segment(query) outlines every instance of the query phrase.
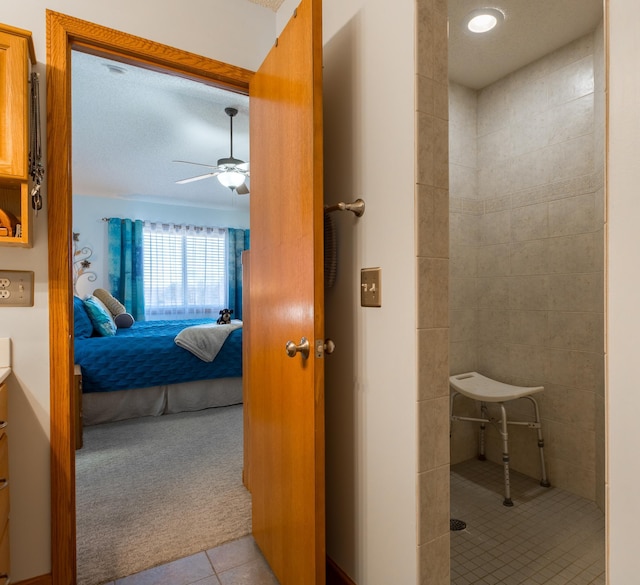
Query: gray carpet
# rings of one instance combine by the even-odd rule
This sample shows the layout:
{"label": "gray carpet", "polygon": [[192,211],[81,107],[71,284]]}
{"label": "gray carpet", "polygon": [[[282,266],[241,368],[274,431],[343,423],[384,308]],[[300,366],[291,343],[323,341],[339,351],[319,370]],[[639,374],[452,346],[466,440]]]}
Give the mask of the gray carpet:
{"label": "gray carpet", "polygon": [[84,447],[76,452],[76,474],[78,585],[97,585],[208,549],[251,532],[251,515],[250,496],[242,483],[242,405],[193,412],[135,419],[84,428]]}

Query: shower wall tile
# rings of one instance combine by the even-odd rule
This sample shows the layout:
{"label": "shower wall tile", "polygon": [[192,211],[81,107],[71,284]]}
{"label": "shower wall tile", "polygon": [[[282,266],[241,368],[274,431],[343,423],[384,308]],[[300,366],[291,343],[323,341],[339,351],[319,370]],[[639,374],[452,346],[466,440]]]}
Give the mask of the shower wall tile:
{"label": "shower wall tile", "polygon": [[463,341],[457,342],[451,341],[449,350],[450,354],[449,359],[450,375],[462,373],[478,370],[477,343],[475,341]]}
{"label": "shower wall tile", "polygon": [[500,211],[492,213],[485,213],[480,224],[481,228],[480,245],[502,244],[510,242],[511,224],[511,211]]}
{"label": "shower wall tile", "polygon": [[482,168],[478,168],[477,175],[477,181],[478,197],[484,200],[508,195],[514,192],[514,175],[510,167],[505,164]]}
{"label": "shower wall tile", "polygon": [[553,252],[549,259],[549,273],[563,273],[568,274],[573,273],[602,272],[604,268],[604,239],[603,230],[600,231],[557,238],[553,238],[549,243]]}
{"label": "shower wall tile", "polygon": [[487,199],[484,200],[484,211],[488,213],[506,210],[511,209],[512,205],[511,195],[504,195],[504,196]]}
{"label": "shower wall tile", "polygon": [[597,272],[586,274],[553,274],[548,277],[548,309],[556,311],[602,312],[604,304],[604,281],[603,274]]}
{"label": "shower wall tile", "polygon": [[550,144],[560,143],[581,136],[594,132],[594,94],[590,93],[576,100],[561,104],[553,108],[549,112],[547,122],[549,126],[548,140]]}
{"label": "shower wall tile", "polygon": [[512,344],[507,346],[509,349],[510,373],[512,377],[521,377],[531,381],[535,381],[535,385],[541,385],[544,381],[544,376],[546,361],[546,352],[545,348],[538,346],[533,346]]}
{"label": "shower wall tile", "polygon": [[571,235],[601,230],[604,219],[602,215],[603,194],[595,192],[557,200],[549,203],[549,235],[554,236]]}
{"label": "shower wall tile", "polygon": [[418,478],[419,512],[418,545],[422,545],[434,540],[449,530],[450,506],[448,485],[449,481],[449,466],[444,466],[419,474]]}
{"label": "shower wall tile", "polygon": [[511,211],[511,226],[510,241],[518,242],[528,240],[534,240],[548,237],[549,232],[548,225],[548,203],[544,203],[516,208]]}
{"label": "shower wall tile", "polygon": [[557,144],[551,146],[547,149],[549,152],[550,176],[550,180],[557,181],[577,176],[586,175],[593,172],[594,164],[594,150],[593,133],[576,138]]}
{"label": "shower wall tile", "polygon": [[448,98],[447,100],[448,85],[437,82],[430,78],[422,75],[416,75],[417,85],[417,105],[418,111],[446,120],[448,117]]}
{"label": "shower wall tile", "polygon": [[418,281],[420,285],[420,293],[418,301],[418,315],[417,320],[419,329],[432,328],[445,328],[449,326],[449,259],[418,257]]}
{"label": "shower wall tile", "polygon": [[468,341],[474,341],[477,339],[478,323],[478,311],[474,308],[467,308],[469,309],[450,310],[450,336],[451,342]]}
{"label": "shower wall tile", "polygon": [[425,185],[417,185],[418,255],[422,256],[444,258],[449,258],[449,200],[448,191]]}
{"label": "shower wall tile", "polygon": [[419,450],[419,474],[449,464],[449,396],[427,400],[418,401]]}
{"label": "shower wall tile", "polygon": [[513,310],[509,312],[509,342],[514,344],[534,346],[543,346],[547,345],[549,336],[549,311],[527,311]]}
{"label": "shower wall tile", "polygon": [[567,65],[550,73],[548,79],[548,102],[550,106],[558,105],[564,103],[577,99],[586,95],[593,94],[594,90],[594,80],[593,55],[588,55],[583,58]]}
{"label": "shower wall tile", "polygon": [[477,197],[477,172],[475,167],[468,167],[461,164],[451,163],[450,170],[450,192],[452,197],[464,199],[473,199]]}
{"label": "shower wall tile", "polygon": [[480,309],[477,313],[478,330],[476,336],[481,343],[485,342],[502,343],[509,337],[509,315],[507,312],[500,310]]}
{"label": "shower wall tile", "polygon": [[593,391],[599,397],[603,398],[605,385],[604,376],[605,369],[604,356],[602,352],[602,347],[596,352],[575,352],[574,357],[576,368],[576,388]]}
{"label": "shower wall tile", "polygon": [[545,74],[548,75],[571,64],[594,54],[594,35],[590,34],[573,41],[561,49],[552,53],[544,58],[546,70]]}
{"label": "shower wall tile", "polygon": [[417,180],[419,184],[429,185],[448,190],[448,121],[418,111],[417,116],[417,124],[420,130],[417,134],[417,158],[419,162],[417,170]]}
{"label": "shower wall tile", "polygon": [[509,244],[497,244],[499,245],[483,246],[478,249],[478,273],[488,276],[508,276],[511,271],[510,248]]}
{"label": "shower wall tile", "polygon": [[448,531],[446,535],[441,536],[426,544],[419,546],[418,551],[418,556],[421,570],[420,573],[420,585],[450,585],[450,535]]}
{"label": "shower wall tile", "polygon": [[477,276],[477,261],[478,251],[477,247],[469,245],[464,245],[450,244],[450,275],[452,278],[471,277]]}
{"label": "shower wall tile", "polygon": [[449,300],[450,310],[470,308],[477,308],[478,304],[477,282],[477,278],[461,277],[452,277],[450,280],[450,298]]}
{"label": "shower wall tile", "polygon": [[548,274],[549,270],[549,241],[537,239],[528,241],[515,242],[509,245],[510,257],[510,273],[515,276],[528,275],[537,275]]}
{"label": "shower wall tile", "polygon": [[418,379],[419,387],[418,400],[429,400],[449,395],[449,385],[448,381],[449,373],[449,329],[419,329],[418,334]]}
{"label": "shower wall tile", "polygon": [[514,120],[509,129],[512,138],[510,144],[511,150],[510,157],[515,157],[534,153],[548,146],[549,142],[547,128],[550,124],[550,116],[548,112],[544,111],[537,111],[522,117],[514,117]]}
{"label": "shower wall tile", "polygon": [[549,309],[549,277],[544,275],[534,276],[519,276],[513,277],[508,280],[508,305],[503,305],[515,310],[522,310],[526,311],[537,310],[543,311]]}
{"label": "shower wall tile", "polygon": [[478,136],[482,136],[500,129],[508,127],[509,123],[509,119],[505,114],[509,109],[510,104],[508,91],[505,90],[508,82],[505,78],[485,88],[478,93],[477,110],[477,130]]}
{"label": "shower wall tile", "polygon": [[[547,461],[548,474],[551,479],[552,485],[557,485],[581,497],[594,501],[596,497],[596,475],[595,470],[586,468],[573,462],[549,456],[546,461]],[[585,445],[584,449],[592,448],[592,445]],[[545,439],[545,446],[549,443]]]}
{"label": "shower wall tile", "polygon": [[506,307],[509,300],[509,278],[505,277],[479,277],[477,280],[477,306],[481,309],[500,309]]}
{"label": "shower wall tile", "polygon": [[[587,431],[595,431],[596,409],[596,397],[595,393],[564,386],[560,386],[555,384],[546,384],[544,392],[545,400],[545,418],[560,423],[567,423],[583,429]],[[567,404],[573,405],[570,409],[565,408]]]}
{"label": "shower wall tile", "polygon": [[479,167],[494,166],[506,162],[512,156],[511,133],[511,129],[507,127],[477,138],[477,163]]}

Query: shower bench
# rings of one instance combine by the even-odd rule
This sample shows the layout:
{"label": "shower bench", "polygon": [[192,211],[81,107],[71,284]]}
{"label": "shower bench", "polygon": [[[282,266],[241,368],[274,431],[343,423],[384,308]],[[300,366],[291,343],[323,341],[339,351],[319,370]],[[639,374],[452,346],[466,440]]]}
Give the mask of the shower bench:
{"label": "shower bench", "polygon": [[[544,487],[551,487],[547,478],[544,454],[544,442],[538,404],[532,395],[544,391],[544,386],[530,387],[517,386],[503,383],[484,376],[476,372],[470,372],[449,377],[452,391],[450,398],[450,422],[457,421],[479,422],[480,426],[478,459],[485,460],[485,431],[486,423],[491,423],[496,427],[502,439],[503,445],[504,490],[505,499],[502,503],[506,506],[513,506],[510,489],[509,468],[510,463],[508,437],[508,425],[515,425],[537,430],[542,479],[540,485]],[[524,421],[508,420],[504,402],[525,398],[530,401],[534,410],[534,421]],[[456,396],[463,395],[480,403],[480,417],[475,417],[456,415],[454,411]],[[490,416],[487,403],[498,403],[501,413],[501,419],[497,420]]]}

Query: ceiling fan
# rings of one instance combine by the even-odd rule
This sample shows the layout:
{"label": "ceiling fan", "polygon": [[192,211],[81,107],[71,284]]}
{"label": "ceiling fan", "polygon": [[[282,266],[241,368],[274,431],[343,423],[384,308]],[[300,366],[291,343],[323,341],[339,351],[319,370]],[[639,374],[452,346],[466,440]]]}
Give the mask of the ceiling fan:
{"label": "ceiling fan", "polygon": [[217,159],[217,165],[210,165],[188,161],[176,160],[172,162],[183,163],[207,167],[212,170],[204,174],[176,181],[177,184],[183,184],[212,177],[217,177],[221,184],[233,191],[239,194],[248,194],[249,190],[246,184],[246,179],[250,176],[249,167],[249,163],[233,157],[233,118],[237,115],[238,109],[231,107],[227,107],[224,112],[229,116],[230,122],[230,157]]}

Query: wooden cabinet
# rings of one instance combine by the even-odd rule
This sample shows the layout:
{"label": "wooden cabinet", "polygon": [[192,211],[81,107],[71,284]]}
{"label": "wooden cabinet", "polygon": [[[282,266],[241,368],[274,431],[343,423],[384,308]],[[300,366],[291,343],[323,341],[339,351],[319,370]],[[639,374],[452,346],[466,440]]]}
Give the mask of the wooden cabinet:
{"label": "wooden cabinet", "polygon": [[29,85],[30,65],[35,63],[35,55],[31,32],[0,24],[0,245],[10,245],[29,246],[31,242],[31,214],[29,202],[29,169],[28,165],[29,149],[30,94]]}
{"label": "wooden cabinet", "polygon": [[7,403],[7,386],[5,382],[0,385],[0,585],[4,585],[9,582],[10,567],[9,548],[9,479],[8,446],[7,426],[8,422]]}

